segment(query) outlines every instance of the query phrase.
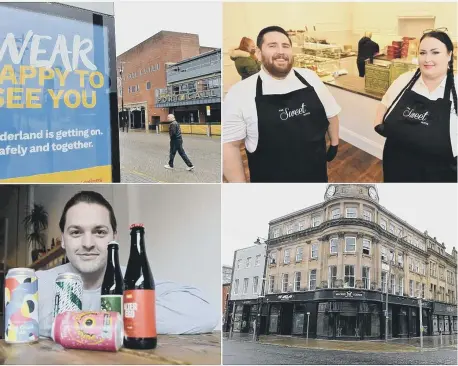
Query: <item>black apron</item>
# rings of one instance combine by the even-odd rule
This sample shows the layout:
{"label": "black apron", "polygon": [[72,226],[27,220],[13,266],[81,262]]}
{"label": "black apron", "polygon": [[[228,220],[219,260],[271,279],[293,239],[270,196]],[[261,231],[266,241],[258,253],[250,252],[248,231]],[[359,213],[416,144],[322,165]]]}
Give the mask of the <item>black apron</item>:
{"label": "black apron", "polygon": [[385,182],[457,182],[456,160],[454,156],[450,139],[450,116],[451,106],[450,95],[452,78],[447,78],[444,97],[434,101],[412,91],[413,84],[405,90],[398,102],[384,122],[386,140],[383,153],[383,170]]}
{"label": "black apron", "polygon": [[329,123],[323,106],[313,87],[298,73],[294,70],[295,76],[307,87],[286,94],[278,95],[263,95],[261,79],[258,75],[255,100],[258,120],[258,144],[256,150],[252,153],[247,152],[251,182],[327,182],[326,142],[325,137]]}

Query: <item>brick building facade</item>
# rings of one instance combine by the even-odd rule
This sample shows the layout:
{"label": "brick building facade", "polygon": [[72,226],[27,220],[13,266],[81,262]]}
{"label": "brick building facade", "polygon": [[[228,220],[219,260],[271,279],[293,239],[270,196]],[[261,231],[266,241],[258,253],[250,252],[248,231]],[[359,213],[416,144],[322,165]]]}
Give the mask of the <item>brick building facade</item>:
{"label": "brick building facade", "polygon": [[194,34],[165,31],[161,31],[117,57],[118,77],[123,79],[118,81],[118,108],[121,118],[122,110],[122,104],[124,104],[124,116],[129,122],[130,127],[143,129],[154,128],[161,121],[165,121],[168,113],[168,108],[156,108],[156,90],[167,86],[166,74],[166,65],[199,55],[202,52],[207,52],[213,48],[199,46],[199,35]]}

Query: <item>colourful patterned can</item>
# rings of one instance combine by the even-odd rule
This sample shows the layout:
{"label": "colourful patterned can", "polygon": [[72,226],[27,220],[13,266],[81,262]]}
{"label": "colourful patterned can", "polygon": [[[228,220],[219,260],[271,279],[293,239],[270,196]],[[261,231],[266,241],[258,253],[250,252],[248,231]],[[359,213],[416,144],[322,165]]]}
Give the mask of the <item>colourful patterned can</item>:
{"label": "colourful patterned can", "polygon": [[54,310],[53,314],[54,318],[58,315],[67,311],[82,311],[83,282],[81,276],[77,274],[68,272],[70,273],[65,273],[59,274],[56,279],[55,288],[55,293]]}
{"label": "colourful patterned can", "polygon": [[15,268],[8,271],[5,281],[5,341],[8,343],[30,343],[38,341],[39,333],[38,298],[38,280],[33,269],[25,268]]}
{"label": "colourful patterned can", "polygon": [[118,312],[94,312],[89,311],[85,312],[67,312],[57,315],[52,325],[51,336],[53,340],[61,345],[65,348],[84,349],[88,350],[107,351],[115,352],[119,350],[123,344],[124,332],[122,317]]}

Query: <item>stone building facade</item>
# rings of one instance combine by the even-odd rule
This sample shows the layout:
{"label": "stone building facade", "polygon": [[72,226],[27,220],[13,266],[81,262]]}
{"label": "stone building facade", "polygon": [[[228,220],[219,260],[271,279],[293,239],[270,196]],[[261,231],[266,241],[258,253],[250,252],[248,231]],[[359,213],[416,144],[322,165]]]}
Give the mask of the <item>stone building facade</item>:
{"label": "stone building facade", "polygon": [[305,335],[307,327],[311,337],[360,339],[381,338],[385,333],[385,298],[388,289],[389,314],[388,333],[390,337],[407,337],[418,336],[420,331],[420,298],[422,324],[425,335],[457,333],[456,295],[457,253],[454,247],[451,254],[446,253],[444,243],[440,243],[426,232],[422,232],[391,212],[380,204],[376,185],[358,185],[328,184],[322,203],[273,220],[269,224],[268,253],[266,273],[266,296],[261,307],[260,334],[286,334]]}

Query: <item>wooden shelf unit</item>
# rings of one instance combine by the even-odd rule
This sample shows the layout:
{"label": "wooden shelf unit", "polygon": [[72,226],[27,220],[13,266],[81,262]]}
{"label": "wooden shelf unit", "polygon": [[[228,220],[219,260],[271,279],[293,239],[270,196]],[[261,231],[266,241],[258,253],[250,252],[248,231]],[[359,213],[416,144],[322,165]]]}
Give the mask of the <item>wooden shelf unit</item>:
{"label": "wooden shelf unit", "polygon": [[65,250],[60,246],[62,245],[55,245],[57,246],[36,261],[27,267],[32,269],[37,270],[44,267],[48,264],[52,262],[52,261],[65,254]]}

